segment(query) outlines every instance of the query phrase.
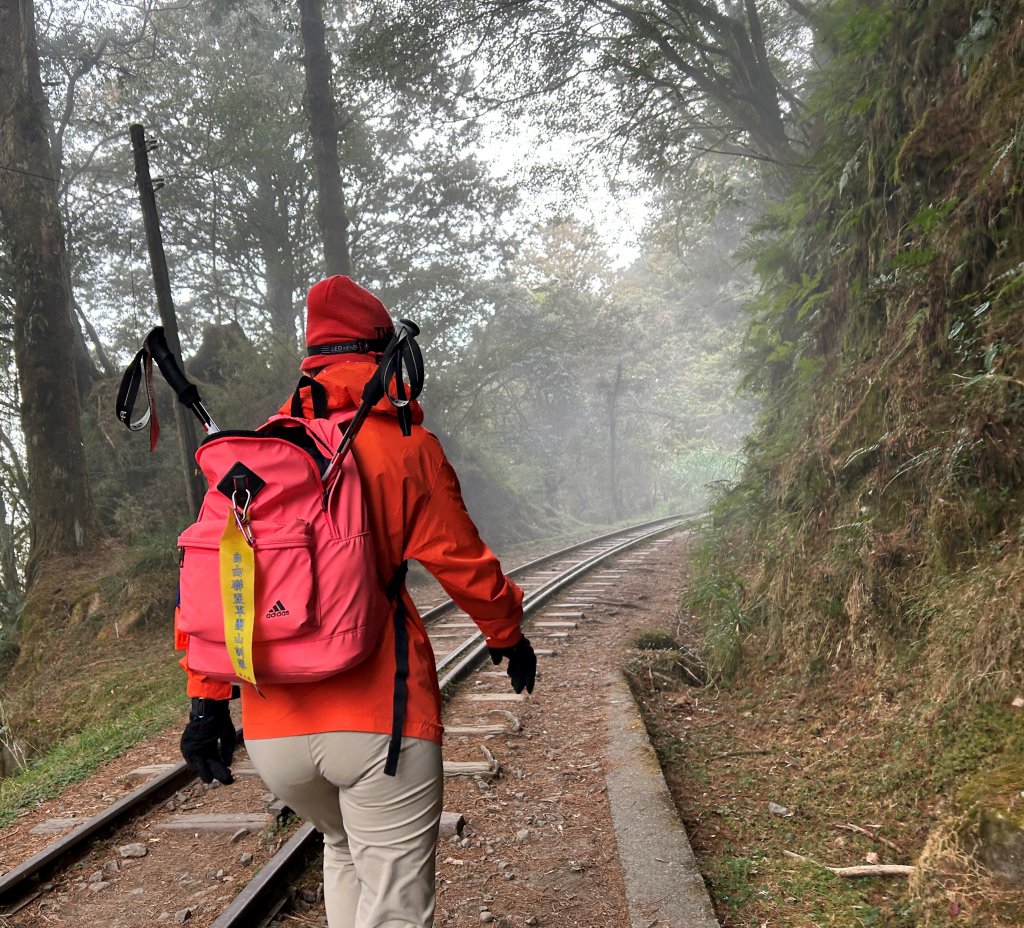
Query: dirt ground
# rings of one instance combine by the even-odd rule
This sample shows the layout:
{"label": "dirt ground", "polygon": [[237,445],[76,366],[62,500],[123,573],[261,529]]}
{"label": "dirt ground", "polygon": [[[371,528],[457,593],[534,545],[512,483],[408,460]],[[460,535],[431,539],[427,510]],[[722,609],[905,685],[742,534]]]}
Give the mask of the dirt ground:
{"label": "dirt ground", "polygon": [[[467,928],[485,923],[505,928],[546,925],[552,928],[621,928],[629,922],[603,773],[606,733],[604,679],[622,664],[623,656],[637,630],[665,625],[677,612],[684,542],[677,537],[665,545],[621,557],[606,567],[605,591],[587,596],[575,591],[563,595],[544,612],[565,612],[558,603],[588,600],[580,626],[565,639],[546,638],[538,628],[528,632],[536,649],[556,652],[539,658],[537,685],[530,699],[501,703],[476,702],[470,697],[484,693],[510,694],[507,678],[502,672],[479,674],[460,686],[444,707],[447,727],[495,723],[492,707],[514,714],[523,727],[519,735],[479,737],[448,735],[443,754],[448,761],[482,760],[482,743],[502,766],[498,778],[450,778],[445,785],[445,809],[465,816],[468,825],[461,839],[453,838],[439,845],[436,926]],[[602,582],[600,570],[576,587]]]}

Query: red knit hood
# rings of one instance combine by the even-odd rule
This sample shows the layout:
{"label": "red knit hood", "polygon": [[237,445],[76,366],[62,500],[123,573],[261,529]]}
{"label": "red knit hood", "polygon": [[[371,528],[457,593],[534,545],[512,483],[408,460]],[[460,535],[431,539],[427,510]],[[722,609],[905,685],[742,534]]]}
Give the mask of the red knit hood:
{"label": "red knit hood", "polygon": [[[336,275],[318,282],[311,287],[307,295],[306,346],[347,343],[364,339],[369,340],[388,339],[394,332],[394,325],[387,310],[378,298],[346,276]],[[305,358],[301,365],[302,370],[309,371],[338,361],[367,355],[343,355],[317,355]]]}

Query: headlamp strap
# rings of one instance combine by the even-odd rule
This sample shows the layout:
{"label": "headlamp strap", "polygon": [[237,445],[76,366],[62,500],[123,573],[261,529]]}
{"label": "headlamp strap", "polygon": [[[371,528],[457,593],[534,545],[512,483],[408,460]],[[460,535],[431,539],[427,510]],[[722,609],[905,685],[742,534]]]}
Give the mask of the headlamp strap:
{"label": "headlamp strap", "polygon": [[359,339],[347,342],[340,342],[311,345],[307,347],[307,357],[322,356],[333,356],[349,354],[360,354],[383,353],[390,343],[393,335],[390,331],[386,336],[374,339]]}

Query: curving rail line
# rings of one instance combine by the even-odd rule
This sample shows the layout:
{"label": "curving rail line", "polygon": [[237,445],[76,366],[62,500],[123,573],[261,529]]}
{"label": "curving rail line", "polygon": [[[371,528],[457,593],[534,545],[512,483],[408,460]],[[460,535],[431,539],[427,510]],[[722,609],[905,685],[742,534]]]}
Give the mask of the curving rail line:
{"label": "curving rail line", "polygon": [[[32,893],[37,883],[45,876],[84,853],[91,841],[151,809],[196,778],[183,762],[131,792],[71,832],[0,877],[0,906],[8,906]],[[524,595],[524,620],[537,611],[544,603],[605,560],[692,522],[698,517],[692,514],[661,518],[608,533],[568,546],[506,572],[517,580],[548,565],[573,557],[574,563],[552,576],[542,578]],[[211,924],[211,928],[267,925],[288,901],[287,882],[317,848],[320,836],[311,826],[305,823]],[[442,691],[449,687],[478,664],[487,647],[483,635],[475,631],[438,659],[437,668]],[[422,615],[428,626],[456,607],[450,599]]]}

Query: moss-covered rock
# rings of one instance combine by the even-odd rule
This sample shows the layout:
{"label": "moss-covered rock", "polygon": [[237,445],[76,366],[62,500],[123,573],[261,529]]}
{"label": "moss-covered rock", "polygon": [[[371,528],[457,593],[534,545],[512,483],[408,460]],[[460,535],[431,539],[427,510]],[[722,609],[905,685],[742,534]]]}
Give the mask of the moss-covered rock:
{"label": "moss-covered rock", "polygon": [[1014,814],[1001,809],[983,808],[979,813],[977,824],[977,843],[974,854],[995,876],[1020,886],[1024,886],[1024,818],[1020,813]]}

